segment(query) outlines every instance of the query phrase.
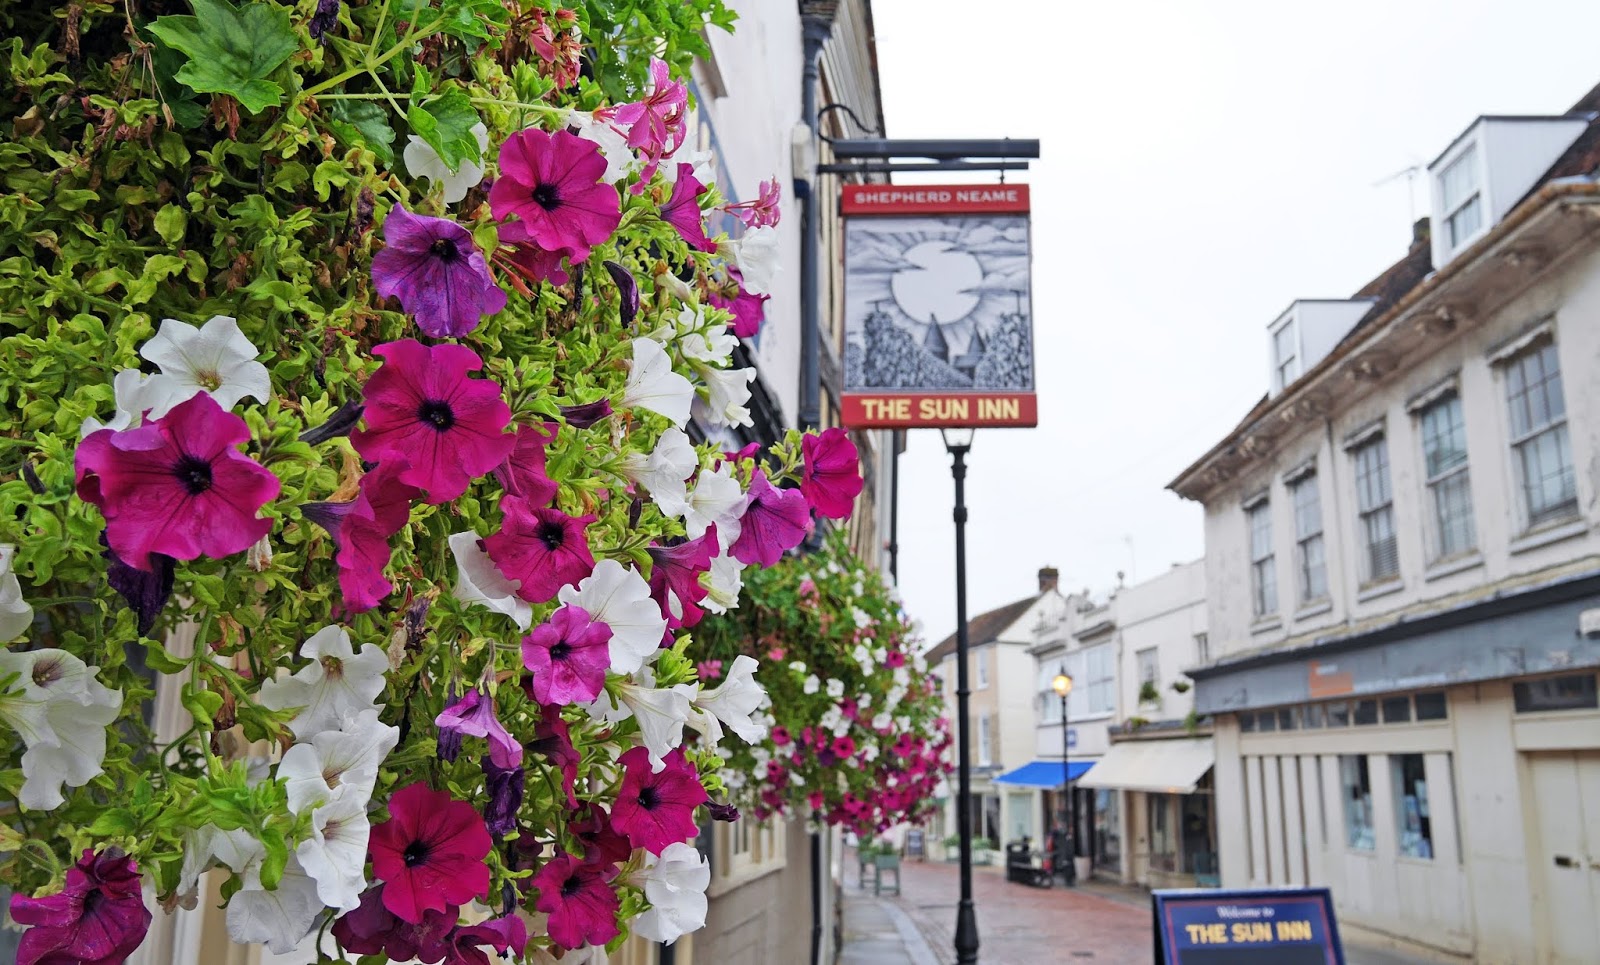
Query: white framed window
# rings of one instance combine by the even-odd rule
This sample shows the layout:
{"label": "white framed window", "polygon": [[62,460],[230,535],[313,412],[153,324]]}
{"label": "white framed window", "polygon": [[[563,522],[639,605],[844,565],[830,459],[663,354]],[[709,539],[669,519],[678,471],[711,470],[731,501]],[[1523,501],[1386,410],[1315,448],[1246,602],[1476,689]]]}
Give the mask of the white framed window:
{"label": "white framed window", "polygon": [[1390,579],[1398,575],[1398,554],[1386,437],[1379,434],[1358,445],[1352,452],[1355,469],[1360,544],[1362,548],[1362,583],[1371,583]]}
{"label": "white framed window", "polygon": [[1373,808],[1368,759],[1366,755],[1340,755],[1341,786],[1346,834],[1346,846],[1353,850],[1369,852],[1375,850],[1375,836],[1373,818]]}
{"label": "white framed window", "polygon": [[1576,515],[1578,504],[1558,353],[1555,341],[1546,339],[1503,362],[1509,410],[1510,443],[1519,496],[1519,506],[1525,528],[1531,529]]}
{"label": "white framed window", "polygon": [[1157,683],[1159,679],[1159,651],[1157,647],[1151,647],[1137,651],[1136,656],[1138,668],[1140,683]]}
{"label": "white framed window", "polygon": [[1207,632],[1194,633],[1194,639],[1197,659],[1200,664],[1206,664],[1210,662],[1211,658],[1209,640],[1209,636]]}
{"label": "white framed window", "polygon": [[975,666],[976,688],[980,690],[987,688],[989,683],[988,665],[989,649],[985,647],[977,650],[972,656]]}
{"label": "white framed window", "polygon": [[1397,826],[1398,849],[1401,856],[1418,859],[1431,860],[1434,856],[1429,789],[1426,774],[1424,754],[1395,754],[1389,755],[1390,779],[1394,802],[1394,813]]}
{"label": "white framed window", "polygon": [[1460,396],[1453,392],[1427,405],[1419,412],[1419,420],[1427,488],[1432,509],[1430,524],[1433,558],[1440,559],[1463,554],[1475,549],[1476,543],[1464,421]]}
{"label": "white framed window", "polygon": [[991,742],[991,719],[989,714],[985,713],[979,716],[977,733],[978,735],[977,750],[978,766],[986,767],[992,765]]}
{"label": "white framed window", "polygon": [[1292,315],[1289,321],[1272,333],[1274,368],[1274,376],[1277,389],[1281,390],[1301,375],[1301,363],[1298,342],[1298,327]]}
{"label": "white framed window", "polygon": [[1053,680],[1066,664],[1058,659],[1050,661],[1041,661],[1039,670],[1038,689],[1041,715],[1040,719],[1042,724],[1059,724],[1061,719],[1060,706],[1060,699],[1053,689]]}
{"label": "white framed window", "polygon": [[1290,497],[1294,515],[1296,546],[1296,567],[1298,572],[1299,602],[1305,604],[1324,599],[1328,595],[1323,527],[1317,476],[1310,471],[1296,479],[1290,486]]}
{"label": "white framed window", "polygon": [[732,822],[713,822],[711,832],[713,880],[707,893],[713,897],[737,886],[744,881],[783,866],[786,860],[785,837],[781,823],[776,819],[760,821],[743,815],[739,820]]}
{"label": "white framed window", "polygon": [[1455,251],[1478,233],[1483,224],[1483,205],[1479,171],[1477,145],[1471,145],[1440,173],[1440,195],[1446,242],[1450,251]]}
{"label": "white framed window", "polygon": [[1275,614],[1278,610],[1274,552],[1272,546],[1272,532],[1269,500],[1262,499],[1247,509],[1250,542],[1251,578],[1254,616],[1259,619]]}
{"label": "white framed window", "polygon": [[1086,715],[1110,714],[1116,710],[1115,680],[1116,672],[1116,644],[1106,643],[1083,651],[1085,686]]}

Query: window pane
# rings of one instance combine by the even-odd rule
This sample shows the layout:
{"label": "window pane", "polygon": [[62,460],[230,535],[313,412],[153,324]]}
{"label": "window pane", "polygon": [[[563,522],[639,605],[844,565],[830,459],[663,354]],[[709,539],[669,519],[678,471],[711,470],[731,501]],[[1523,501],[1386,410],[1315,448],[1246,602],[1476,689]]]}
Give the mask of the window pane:
{"label": "window pane", "polygon": [[1299,729],[1299,707],[1289,707],[1280,709],[1277,713],[1279,729],[1287,731]]}
{"label": "window pane", "polygon": [[1477,189],[1477,174],[1476,145],[1465,151],[1440,174],[1441,194],[1444,210],[1449,211],[1458,206]]}
{"label": "window pane", "polygon": [[1392,507],[1386,505],[1363,516],[1363,525],[1365,533],[1367,569],[1366,580],[1373,581],[1392,577],[1398,573],[1397,542],[1393,524]]}
{"label": "window pane", "polygon": [[1402,856],[1421,859],[1432,859],[1431,821],[1428,789],[1423,755],[1417,754],[1390,755],[1391,781],[1395,796],[1395,811],[1398,827],[1399,851]]}
{"label": "window pane", "polygon": [[1256,716],[1252,713],[1246,713],[1238,715],[1238,722],[1240,731],[1244,733],[1254,732],[1256,728]]}
{"label": "window pane", "polygon": [[1429,478],[1436,477],[1448,470],[1464,464],[1467,460],[1466,437],[1459,396],[1452,395],[1431,405],[1422,412],[1421,421],[1426,469]]}
{"label": "window pane", "polygon": [[1340,760],[1342,791],[1347,846],[1353,849],[1368,851],[1375,850],[1375,839],[1372,821],[1372,803],[1367,756],[1341,755]]}
{"label": "window pane", "polygon": [[1513,689],[1515,709],[1518,713],[1583,709],[1593,709],[1600,705],[1600,693],[1597,693],[1596,676],[1592,674],[1564,676],[1533,681],[1523,681],[1515,683]]}
{"label": "window pane", "polygon": [[1353,715],[1353,722],[1357,725],[1372,725],[1378,723],[1378,705],[1376,699],[1369,699],[1356,702]]}
{"label": "window pane", "polygon": [[1417,721],[1440,720],[1448,718],[1446,693],[1439,691],[1416,694],[1414,699],[1416,716]]}
{"label": "window pane", "polygon": [[1402,696],[1386,698],[1382,701],[1383,723],[1403,723],[1411,721],[1411,703],[1409,697]]}
{"label": "window pane", "polygon": [[1430,485],[1434,501],[1437,548],[1436,556],[1445,557],[1463,553],[1475,548],[1475,528],[1472,512],[1469,473],[1464,468]]}
{"label": "window pane", "polygon": [[1575,475],[1571,462],[1566,423],[1561,423],[1516,445],[1524,501],[1530,526],[1571,515],[1576,511]]}
{"label": "window pane", "polygon": [[1321,729],[1324,725],[1325,708],[1319,704],[1312,704],[1305,707],[1303,711],[1303,726],[1307,729]]}
{"label": "window pane", "polygon": [[1348,726],[1350,722],[1350,709],[1347,702],[1339,701],[1327,705],[1328,727],[1341,727]]}
{"label": "window pane", "polygon": [[1276,713],[1272,711],[1264,711],[1257,715],[1257,727],[1260,732],[1274,732],[1278,729],[1277,725],[1278,721]]}
{"label": "window pane", "polygon": [[1447,219],[1447,225],[1450,248],[1457,248],[1478,231],[1482,224],[1481,197],[1475,196]]}
{"label": "window pane", "polygon": [[1295,482],[1291,490],[1294,512],[1296,539],[1303,539],[1321,532],[1320,501],[1316,475],[1308,475]]}

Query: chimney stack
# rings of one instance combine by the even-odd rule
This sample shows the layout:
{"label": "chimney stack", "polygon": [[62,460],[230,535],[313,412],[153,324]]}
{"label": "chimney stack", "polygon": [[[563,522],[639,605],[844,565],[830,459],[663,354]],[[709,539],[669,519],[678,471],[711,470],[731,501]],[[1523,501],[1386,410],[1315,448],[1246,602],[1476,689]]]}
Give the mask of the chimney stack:
{"label": "chimney stack", "polygon": [[1039,592],[1043,594],[1058,589],[1059,572],[1055,567],[1045,566],[1038,571]]}

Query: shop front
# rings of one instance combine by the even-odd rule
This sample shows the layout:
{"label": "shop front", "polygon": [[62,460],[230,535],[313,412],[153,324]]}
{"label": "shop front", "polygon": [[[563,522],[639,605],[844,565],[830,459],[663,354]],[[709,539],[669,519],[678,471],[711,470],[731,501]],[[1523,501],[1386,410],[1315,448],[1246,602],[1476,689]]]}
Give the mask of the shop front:
{"label": "shop front", "polygon": [[1095,803],[1094,841],[1096,865],[1127,883],[1156,888],[1217,886],[1216,826],[1211,784],[1215,753],[1211,737],[1184,737],[1153,739],[1126,739],[1113,743],[1103,761],[1079,784],[1094,791]]}

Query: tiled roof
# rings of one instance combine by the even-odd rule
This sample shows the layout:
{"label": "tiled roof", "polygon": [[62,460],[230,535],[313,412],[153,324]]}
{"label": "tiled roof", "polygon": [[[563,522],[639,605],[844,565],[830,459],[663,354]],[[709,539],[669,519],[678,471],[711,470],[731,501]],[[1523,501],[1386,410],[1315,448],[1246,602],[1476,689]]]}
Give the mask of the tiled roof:
{"label": "tiled roof", "polygon": [[[1020,617],[1039,599],[1040,593],[988,611],[968,620],[969,648],[992,642],[998,638],[998,634]],[[956,649],[956,634],[952,633],[929,651],[926,656],[929,666],[935,665]]]}

